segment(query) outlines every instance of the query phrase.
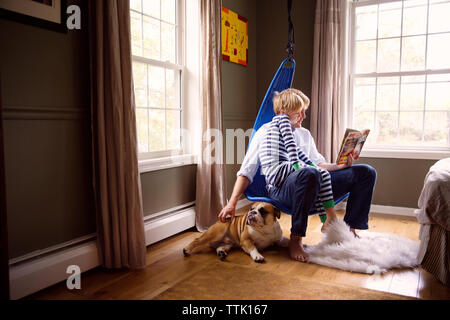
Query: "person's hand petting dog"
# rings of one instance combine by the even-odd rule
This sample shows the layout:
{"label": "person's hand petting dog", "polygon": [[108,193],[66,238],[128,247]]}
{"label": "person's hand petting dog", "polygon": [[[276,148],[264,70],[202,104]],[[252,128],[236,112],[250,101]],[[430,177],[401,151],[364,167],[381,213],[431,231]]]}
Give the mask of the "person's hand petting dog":
{"label": "person's hand petting dog", "polygon": [[233,220],[235,215],[235,205],[234,205],[229,202],[221,211],[218,216],[218,217],[221,222],[225,222],[228,216],[230,217],[230,220]]}

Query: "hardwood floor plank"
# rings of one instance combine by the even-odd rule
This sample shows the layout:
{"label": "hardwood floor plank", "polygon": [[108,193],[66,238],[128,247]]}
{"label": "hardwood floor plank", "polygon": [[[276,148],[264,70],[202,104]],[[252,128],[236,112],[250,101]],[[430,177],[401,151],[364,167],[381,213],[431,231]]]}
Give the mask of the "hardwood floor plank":
{"label": "hardwood floor plank", "polygon": [[431,274],[422,268],[418,268],[420,274],[420,278],[417,290],[417,297],[422,299],[445,300],[450,300],[450,288],[441,283],[440,281]]}

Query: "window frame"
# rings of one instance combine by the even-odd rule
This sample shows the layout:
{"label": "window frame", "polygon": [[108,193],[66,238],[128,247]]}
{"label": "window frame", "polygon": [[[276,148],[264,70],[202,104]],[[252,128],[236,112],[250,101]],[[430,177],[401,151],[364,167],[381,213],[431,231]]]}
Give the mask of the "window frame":
{"label": "window frame", "polygon": [[[161,61],[132,54],[132,63],[136,62],[143,63],[148,66],[153,66],[162,68],[165,70],[176,70],[180,72],[179,77],[179,86],[180,108],[169,108],[169,110],[180,110],[180,148],[174,149],[168,149],[156,151],[138,152],[138,157],[140,170],[145,172],[157,169],[158,167],[165,168],[172,163],[177,163],[180,159],[189,164],[194,162],[193,158],[188,154],[189,152],[185,146],[185,137],[183,133],[183,123],[186,121],[182,118],[186,113],[186,104],[184,95],[186,83],[186,70],[185,47],[186,43],[185,34],[185,13],[186,7],[185,0],[175,0],[176,6],[175,31],[176,29],[176,63],[165,61]],[[141,17],[147,16],[155,19],[162,20],[135,10],[130,8],[130,12],[134,12],[141,15]],[[163,135],[167,140],[167,127]],[[141,19],[141,30],[143,31],[143,19]],[[147,109],[155,110],[160,109],[147,107]],[[143,3],[146,0],[141,0],[141,10]],[[168,110],[165,106],[160,110]],[[142,34],[142,42],[144,41]]]}
{"label": "window frame", "polygon": [[[353,115],[354,111],[353,104],[353,91],[355,79],[362,78],[393,77],[399,77],[399,81],[401,76],[425,75],[425,95],[426,89],[426,83],[427,75],[450,73],[450,68],[446,69],[427,69],[416,71],[409,71],[387,72],[356,73],[356,19],[355,12],[357,7],[396,2],[402,2],[402,0],[364,0],[360,1],[354,0],[350,2],[348,8],[347,16],[349,20],[349,31],[350,35],[347,40],[348,52],[348,57],[346,58],[348,65],[348,77],[347,103],[348,107],[347,118],[347,122],[353,128]],[[398,158],[419,159],[440,159],[450,156],[450,131],[449,129],[448,143],[448,147],[393,145],[376,144],[372,145],[366,145],[361,153],[362,157]],[[434,34],[436,33],[428,33],[429,9],[430,4],[428,1],[427,8],[427,27],[425,35]],[[428,35],[425,47],[425,65],[426,67],[428,48]],[[400,34],[400,55],[402,48],[404,35]],[[378,44],[377,40],[376,57],[376,64],[378,64]],[[399,82],[399,101],[401,92],[401,82]],[[375,40],[382,39],[378,37],[378,30]],[[425,116],[426,111],[424,108],[423,112]],[[403,13],[401,18],[403,23]],[[408,35],[407,37],[418,35]],[[376,113],[376,105],[374,111]],[[425,124],[425,119],[422,123]],[[450,33],[450,31],[444,33]]]}

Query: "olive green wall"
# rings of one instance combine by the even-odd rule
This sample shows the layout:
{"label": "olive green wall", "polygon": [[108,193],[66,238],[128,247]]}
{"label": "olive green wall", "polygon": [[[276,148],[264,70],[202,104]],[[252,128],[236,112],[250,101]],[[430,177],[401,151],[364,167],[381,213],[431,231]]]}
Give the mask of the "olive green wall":
{"label": "olive green wall", "polygon": [[[256,8],[260,1],[252,0],[223,0],[223,6],[231,10],[248,19],[249,39],[248,66],[245,66],[222,60],[222,98],[223,120],[223,130],[225,135],[227,129],[234,130],[239,128],[245,131],[253,127],[260,101],[257,100],[257,79],[258,75],[257,44],[257,27],[258,25]],[[243,159],[237,159],[237,140],[235,140],[235,146],[234,151],[235,159],[234,164],[230,164],[226,165],[226,175],[227,197],[230,197],[236,177],[236,173],[239,169],[241,165],[236,162]]]}
{"label": "olive green wall", "polygon": [[[9,244],[9,257],[13,258],[40,249],[65,242],[81,236],[95,232],[95,220],[90,178],[89,115],[89,54],[87,29],[64,34],[28,25],[0,19],[0,67],[2,87],[7,209]],[[80,5],[83,13],[86,7],[81,1],[68,1]]]}
{"label": "olive green wall", "polygon": [[143,206],[144,216],[146,216],[191,202],[195,201],[196,177],[196,165],[185,166],[172,168],[149,172],[141,174],[141,181],[143,196]]}
{"label": "olive green wall", "polygon": [[377,181],[372,203],[378,205],[414,208],[418,208],[418,201],[423,185],[425,177],[429,169],[437,160],[396,159],[377,158],[359,158],[356,163],[366,163],[377,169]]}
{"label": "olive green wall", "polygon": [[[258,68],[257,91],[257,100],[260,105],[268,88],[274,76],[282,61],[287,57],[286,48],[288,37],[288,26],[287,1],[262,0],[258,1],[257,12],[258,25],[257,40],[257,54]],[[314,23],[315,0],[293,1],[291,14],[295,35],[295,44],[294,59],[296,63],[294,78],[292,86],[303,91],[309,98],[311,94],[312,71],[313,57],[313,45]],[[304,127],[309,127],[309,117],[303,123]]]}

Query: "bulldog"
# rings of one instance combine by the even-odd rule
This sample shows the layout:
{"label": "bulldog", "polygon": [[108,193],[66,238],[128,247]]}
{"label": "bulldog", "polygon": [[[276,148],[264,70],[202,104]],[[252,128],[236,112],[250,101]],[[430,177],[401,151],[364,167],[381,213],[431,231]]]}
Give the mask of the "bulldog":
{"label": "bulldog", "polygon": [[185,256],[211,248],[215,249],[221,260],[225,259],[229,251],[234,247],[241,247],[256,262],[260,263],[264,262],[264,258],[258,251],[274,244],[285,247],[289,245],[289,239],[282,236],[282,231],[278,220],[281,214],[279,209],[268,203],[258,202],[252,205],[250,210],[244,215],[235,217],[232,221],[228,218],[226,222],[218,221],[199,237],[195,239],[186,247],[182,250]]}

